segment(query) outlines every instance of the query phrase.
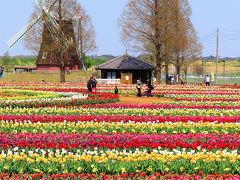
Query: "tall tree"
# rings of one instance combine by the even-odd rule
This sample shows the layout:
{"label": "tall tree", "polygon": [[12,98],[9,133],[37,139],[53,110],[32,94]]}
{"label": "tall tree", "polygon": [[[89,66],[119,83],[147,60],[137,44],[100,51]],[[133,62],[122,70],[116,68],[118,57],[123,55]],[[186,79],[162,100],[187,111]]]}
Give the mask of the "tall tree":
{"label": "tall tree", "polygon": [[131,50],[137,51],[149,56],[155,66],[157,82],[161,82],[161,72],[163,67],[165,67],[166,81],[168,74],[170,63],[174,64],[178,70],[182,68],[184,63],[182,61],[186,62],[187,55],[194,45],[198,44],[195,31],[190,21],[191,9],[187,0],[130,0],[121,17],[120,24],[122,27],[122,39]]}
{"label": "tall tree", "polygon": [[161,78],[161,72],[163,64],[163,59],[161,54],[163,41],[162,36],[162,29],[163,23],[162,19],[163,13],[161,13],[162,7],[162,2],[159,0],[130,0],[122,15],[120,19],[120,24],[122,27],[122,39],[131,50],[137,51],[142,53],[148,55],[156,69],[156,74],[157,82],[160,82]]}
{"label": "tall tree", "polygon": [[[62,15],[63,19],[71,19],[73,18],[76,41],[79,45],[79,51],[83,54],[96,50],[95,35],[95,31],[92,23],[91,18],[86,12],[84,8],[79,4],[77,0],[62,0]],[[32,51],[33,53],[37,54],[39,51],[42,38],[43,24],[38,23],[40,24],[35,25],[26,35],[24,39],[24,43],[26,48]],[[40,10],[38,6],[35,6],[32,14],[30,18],[30,21],[41,13],[41,8]],[[81,35],[82,39],[78,37],[80,33],[79,31],[81,31]],[[80,40],[82,43],[82,49],[80,46]],[[83,52],[80,51],[81,48]]]}
{"label": "tall tree", "polygon": [[175,66],[176,70],[176,73],[180,79],[182,69],[183,70],[186,70],[186,66],[191,64],[190,63],[196,58],[200,56],[201,52],[201,45],[198,41],[197,34],[192,24],[190,17],[192,13],[191,8],[187,0],[174,0],[173,7],[172,6],[174,18],[173,19],[174,24],[173,29],[174,34],[173,35],[174,42],[173,47],[173,57],[172,62]]}

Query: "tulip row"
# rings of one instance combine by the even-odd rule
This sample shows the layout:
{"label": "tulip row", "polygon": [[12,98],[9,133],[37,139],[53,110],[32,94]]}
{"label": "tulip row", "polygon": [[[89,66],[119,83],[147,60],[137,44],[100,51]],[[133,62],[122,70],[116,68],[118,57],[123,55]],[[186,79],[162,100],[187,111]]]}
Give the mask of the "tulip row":
{"label": "tulip row", "polygon": [[[160,179],[175,180],[179,179],[184,180],[199,180],[203,179],[212,180],[218,179],[225,180],[240,180],[240,175],[222,174],[220,175],[216,173],[213,175],[205,175],[201,172],[198,174],[188,175],[184,175],[172,174],[170,173],[165,175],[165,173],[157,173],[149,175],[148,176],[148,172],[142,172],[140,173],[124,173],[117,175],[110,175],[102,173],[98,174],[88,173],[70,173],[58,174],[46,175],[42,173],[23,175],[15,175],[11,178],[16,179],[27,179],[36,180],[40,179],[44,180],[69,179],[67,178],[74,179],[87,179],[96,180],[94,179],[103,180],[116,179],[120,180],[131,179],[136,179],[155,180]],[[0,174],[0,179],[9,180],[11,175],[7,174]]]}
{"label": "tulip row", "polygon": [[122,108],[120,109],[126,108],[124,109],[128,108],[147,109],[240,109],[240,105],[238,101],[237,103],[238,104],[234,106],[228,105],[223,106],[221,105],[208,105],[206,104],[196,105],[192,103],[187,104],[185,105],[184,103],[180,105],[179,106],[179,102],[174,102],[176,103],[168,102],[170,103],[160,104],[153,104],[155,105],[149,104],[140,104],[142,105],[136,104],[91,104],[87,106],[83,106],[86,108]]}
{"label": "tulip row", "polygon": [[100,134],[105,133],[139,133],[152,134],[156,133],[161,134],[166,133],[171,134],[184,133],[182,134],[191,133],[200,133],[209,134],[211,133],[236,134],[240,133],[240,124],[230,123],[221,124],[211,123],[191,123],[193,122],[185,123],[180,122],[178,123],[132,123],[134,122],[126,123],[121,122],[117,123],[104,123],[88,122],[84,123],[80,122],[76,123],[69,123],[65,122],[59,123],[31,123],[31,121],[24,123],[17,123],[19,122],[13,123],[9,122],[5,123],[4,121],[0,123],[0,132],[3,133],[55,133],[53,134],[62,133],[87,133],[85,134],[94,133]]}
{"label": "tulip row", "polygon": [[24,108],[43,107],[51,107],[59,105],[64,106],[62,107],[69,106],[80,105],[84,103],[86,103],[88,97],[89,96],[80,94],[72,93],[68,93],[64,95],[64,98],[62,94],[61,96],[63,97],[53,98],[54,97],[45,98],[38,98],[32,99],[30,96],[29,99],[19,100],[4,100],[0,101],[0,108],[8,107],[17,108]]}
{"label": "tulip row", "polygon": [[194,101],[180,101],[182,102],[176,101],[172,101],[174,102],[167,102],[167,104],[180,105],[178,104],[185,105],[191,105],[204,106],[202,105],[207,106],[205,105],[209,106],[213,106],[228,107],[234,106],[235,107],[240,106],[240,101],[228,101],[230,102],[224,101],[197,101],[198,102]]}
{"label": "tulip row", "polygon": [[183,101],[198,102],[207,102],[205,101],[210,102],[208,101],[215,102],[220,102],[218,103],[225,102],[240,102],[240,98],[193,98],[195,99],[191,98],[176,98],[173,100],[179,101]]}
{"label": "tulip row", "polygon": [[175,151],[159,150],[156,149],[151,151],[137,149],[133,151],[103,150],[84,151],[78,150],[74,152],[63,150],[52,151],[51,149],[47,150],[47,151],[40,149],[34,151],[25,149],[11,151],[11,150],[1,152],[0,157],[0,173],[8,173],[13,172],[17,174],[30,173],[40,173],[40,172],[49,174],[56,173],[104,173],[114,175],[123,173],[140,172],[145,171],[149,174],[158,173],[181,173],[194,174],[202,172],[205,174],[213,174],[217,172],[221,174],[229,173],[238,175],[240,172],[240,158],[237,151],[228,152],[227,150],[213,152],[201,151],[197,152],[193,150],[189,151],[185,151],[173,150]]}
{"label": "tulip row", "polygon": [[1,123],[7,122],[11,122],[28,123],[26,122],[36,123],[41,122],[39,123],[71,122],[96,122],[100,123],[102,122],[115,123],[119,122],[126,123],[132,122],[139,123],[159,123],[170,122],[174,123],[181,122],[186,122],[184,123],[191,122],[199,123],[201,122],[224,123],[239,123],[240,121],[240,116],[228,116],[223,117],[219,116],[137,116],[117,115],[113,116],[109,115],[54,115],[43,115],[45,116],[37,115],[1,115],[0,113],[0,120],[4,122]]}
{"label": "tulip row", "polygon": [[0,108],[0,114],[5,115],[29,115],[33,114],[38,115],[119,115],[140,116],[194,116],[239,116],[240,112],[240,109],[229,109],[231,110],[223,109],[142,109],[130,108],[122,109],[118,108],[114,109],[115,108],[101,109],[95,108],[91,109],[81,108],[82,109],[76,108],[33,108],[29,109],[25,108],[19,109],[21,108]]}
{"label": "tulip row", "polygon": [[210,90],[209,92],[209,90],[199,91],[192,90],[190,91],[174,90],[170,91],[165,90],[161,91],[157,91],[153,93],[156,95],[157,95],[176,96],[174,95],[183,96],[194,96],[195,98],[196,94],[198,96],[204,96],[202,97],[209,96],[207,97],[212,96],[217,96],[217,97],[221,95],[226,97],[228,96],[232,97],[230,96],[238,96],[240,95],[240,91],[229,91],[231,92],[225,91],[214,91]]}
{"label": "tulip row", "polygon": [[4,101],[17,100],[26,100],[30,98],[31,99],[41,99],[52,98],[56,98],[63,97],[60,94],[53,92],[38,91],[28,90],[17,90],[9,89],[5,89],[1,91],[0,92],[0,103],[1,105]]}
{"label": "tulip row", "polygon": [[170,149],[181,148],[189,148],[196,149],[200,146],[201,148],[214,149],[222,149],[227,148],[232,149],[236,149],[240,148],[240,134],[198,134],[153,134],[149,135],[145,134],[128,134],[124,133],[120,134],[102,134],[104,135],[96,134],[74,134],[60,133],[56,135],[52,133],[44,134],[32,134],[28,133],[10,134],[0,134],[0,146],[5,149],[15,147],[21,147],[48,148],[64,148],[66,149],[83,147],[81,148],[90,148],[99,147],[113,149],[118,148],[122,149],[123,148],[142,148],[140,147],[152,148],[165,147]]}
{"label": "tulip row", "polygon": [[215,99],[216,97],[216,99],[220,98],[225,99],[235,99],[239,98],[239,94],[231,95],[225,95],[227,94],[220,95],[216,95],[208,94],[204,95],[200,94],[181,94],[175,93],[173,94],[169,94],[171,95],[166,94],[163,96],[170,98],[185,98],[200,99],[207,99],[205,98],[211,99]]}

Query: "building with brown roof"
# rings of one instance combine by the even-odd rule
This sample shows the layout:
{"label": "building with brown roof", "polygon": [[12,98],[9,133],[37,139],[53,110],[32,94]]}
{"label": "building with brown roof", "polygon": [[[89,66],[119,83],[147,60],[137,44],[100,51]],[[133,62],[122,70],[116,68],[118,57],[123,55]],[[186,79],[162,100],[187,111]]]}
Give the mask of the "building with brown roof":
{"label": "building with brown roof", "polygon": [[96,67],[96,69],[101,71],[101,78],[106,79],[121,79],[121,83],[128,84],[134,84],[138,81],[136,80],[140,80],[144,83],[148,82],[146,81],[152,79],[152,72],[155,68],[153,66],[145,62],[126,54],[124,55],[116,58]]}

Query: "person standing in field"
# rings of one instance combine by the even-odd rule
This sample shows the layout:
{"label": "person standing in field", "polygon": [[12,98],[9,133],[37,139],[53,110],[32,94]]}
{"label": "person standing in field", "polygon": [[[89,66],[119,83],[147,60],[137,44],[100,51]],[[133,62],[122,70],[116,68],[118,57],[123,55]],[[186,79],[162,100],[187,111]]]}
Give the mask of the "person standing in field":
{"label": "person standing in field", "polygon": [[140,97],[142,96],[141,87],[142,89],[142,84],[140,80],[137,80],[137,84],[136,87],[138,91],[137,96]]}
{"label": "person standing in field", "polygon": [[154,87],[151,83],[151,81],[148,81],[147,86],[147,91],[145,92],[148,98],[149,97],[153,97],[152,92],[153,89],[154,91]]}
{"label": "person standing in field", "polygon": [[210,86],[210,78],[208,74],[205,79],[205,82],[206,86]]}
{"label": "person standing in field", "polygon": [[97,83],[96,76],[92,76],[92,86],[93,92],[94,92],[98,91],[96,90],[97,86]]}
{"label": "person standing in field", "polygon": [[87,85],[88,92],[92,92],[93,90],[93,77],[92,77],[88,80]]}
{"label": "person standing in field", "polygon": [[114,94],[119,94],[119,91],[117,85],[116,85],[114,89]]}

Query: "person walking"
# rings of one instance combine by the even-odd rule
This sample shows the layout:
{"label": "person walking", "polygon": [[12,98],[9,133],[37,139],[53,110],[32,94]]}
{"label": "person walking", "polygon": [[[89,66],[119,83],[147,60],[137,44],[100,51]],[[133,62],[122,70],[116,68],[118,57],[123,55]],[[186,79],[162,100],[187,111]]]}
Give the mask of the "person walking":
{"label": "person walking", "polygon": [[119,91],[117,85],[116,85],[114,89],[114,94],[119,94]]}
{"label": "person walking", "polygon": [[210,86],[210,78],[208,74],[205,79],[205,82],[206,86]]}
{"label": "person walking", "polygon": [[138,91],[137,96],[140,97],[142,96],[141,87],[142,89],[142,84],[140,80],[137,80],[137,84],[136,87]]}

